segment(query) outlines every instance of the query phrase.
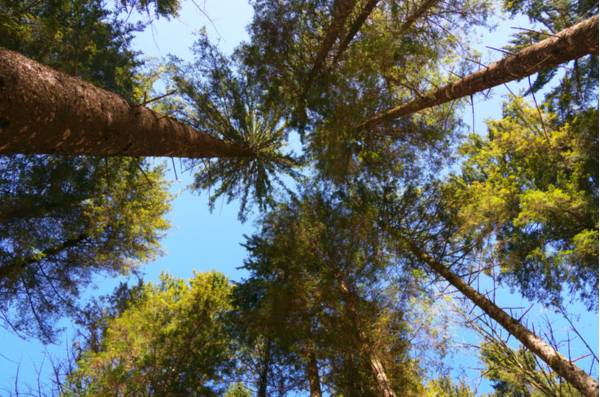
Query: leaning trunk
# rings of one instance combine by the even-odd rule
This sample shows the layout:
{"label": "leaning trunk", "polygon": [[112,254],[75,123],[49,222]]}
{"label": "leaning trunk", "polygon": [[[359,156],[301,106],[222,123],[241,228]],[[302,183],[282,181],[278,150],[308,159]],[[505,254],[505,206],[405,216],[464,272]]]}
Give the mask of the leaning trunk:
{"label": "leaning trunk", "polygon": [[365,5],[350,27],[348,32],[338,47],[337,51],[332,64],[335,64],[346,50],[369,16],[375,8],[379,0],[369,0]]}
{"label": "leaning trunk", "polygon": [[40,64],[17,53],[0,48],[0,154],[67,154],[109,156],[164,156],[198,158],[209,157],[239,157],[252,155],[249,151],[235,144],[223,141],[167,116],[162,116],[141,105],[132,104],[115,94]]}
{"label": "leaning trunk", "polygon": [[389,380],[383,366],[382,362],[376,354],[371,353],[369,359],[370,366],[377,383],[380,392],[383,397],[396,397],[395,393],[392,388]]}
{"label": "leaning trunk", "polygon": [[504,83],[523,78],[545,69],[557,66],[565,62],[598,52],[598,16],[594,16],[560,32],[538,43],[525,48],[491,65],[484,69],[438,89],[430,92],[415,100],[379,113],[373,116],[356,126],[357,129],[367,129],[382,123],[457,99],[477,93]]}
{"label": "leaning trunk", "polygon": [[405,240],[410,251],[419,259],[424,262],[456,288],[518,340],[528,349],[539,357],[559,375],[580,391],[585,397],[598,397],[598,382],[560,354],[551,346],[545,342],[518,321],[509,315],[494,303],[471,287],[444,265],[430,256],[418,247],[411,241]]}

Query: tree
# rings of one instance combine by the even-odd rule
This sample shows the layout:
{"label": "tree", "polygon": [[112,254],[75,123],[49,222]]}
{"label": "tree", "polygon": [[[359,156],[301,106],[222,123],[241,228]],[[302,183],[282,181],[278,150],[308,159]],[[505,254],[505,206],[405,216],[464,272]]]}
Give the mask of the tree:
{"label": "tree", "polygon": [[[246,245],[251,255],[245,266],[251,273],[251,277],[240,285],[239,292],[254,291],[251,310],[248,314],[271,340],[286,351],[304,358],[305,376],[314,395],[318,394],[316,374],[321,374],[322,383],[330,390],[345,394],[360,393],[364,395],[409,395],[417,389],[415,364],[405,356],[406,346],[403,341],[402,311],[392,309],[394,300],[377,287],[377,273],[384,271],[387,258],[377,229],[373,228],[372,207],[353,208],[359,204],[341,200],[341,196],[329,196],[310,191],[304,196],[282,205],[265,217],[261,224],[261,233],[251,237]],[[320,363],[316,372],[311,365],[313,353]]]}
{"label": "tree", "polygon": [[225,390],[225,379],[234,367],[233,346],[227,333],[224,319],[231,306],[231,285],[221,273],[198,273],[188,283],[163,275],[159,286],[145,284],[140,295],[133,304],[109,321],[99,351],[86,350],[78,360],[76,370],[69,375],[64,394],[81,396],[127,395],[137,394],[162,396],[167,395],[216,396]]}
{"label": "tree", "polygon": [[217,156],[213,159],[191,159],[187,161],[190,169],[197,170],[193,189],[212,190],[209,200],[211,208],[219,197],[224,196],[230,201],[238,197],[241,202],[239,218],[244,221],[250,209],[249,203],[256,203],[260,210],[265,210],[272,204],[276,186],[286,189],[281,177],[299,178],[299,174],[296,170],[302,163],[293,154],[284,152],[288,133],[288,125],[283,116],[283,104],[268,106],[264,103],[260,89],[246,74],[246,67],[235,59],[228,59],[201,33],[194,45],[195,62],[187,65],[176,59],[170,64],[177,89],[182,95],[170,105],[177,116],[198,130],[242,148],[250,154],[246,156]]}
{"label": "tree", "polygon": [[[553,113],[539,112],[518,97],[504,106],[504,117],[500,120],[488,122],[488,137],[471,135],[460,150],[465,157],[461,175],[452,178],[449,184],[449,194],[461,202],[459,217],[463,234],[473,234],[481,244],[479,248],[492,262],[501,264],[501,279],[519,288],[524,296],[550,304],[560,304],[565,286],[572,295],[579,294],[590,309],[597,308],[598,300],[598,156],[598,110],[594,109],[579,112],[564,123]],[[485,244],[489,236],[493,236],[494,243]]]}
{"label": "tree", "polygon": [[501,84],[531,75],[540,70],[556,66],[562,63],[591,54],[595,54],[598,50],[598,17],[594,16],[562,31],[553,36],[510,55],[500,61],[489,66],[484,70],[476,72],[457,81],[430,92],[415,100],[395,107],[376,114],[357,125],[356,129],[367,129],[385,121],[404,116],[466,96],[474,94]]}
{"label": "tree", "polygon": [[0,101],[0,110],[2,117],[0,124],[1,153],[58,154],[109,156],[175,156],[179,157],[250,156],[251,151],[231,143],[221,141],[206,133],[200,132],[183,123],[169,117],[162,117],[141,105],[131,103],[115,94],[98,88],[88,83],[53,70],[16,53],[0,49],[0,75],[4,100]]}
{"label": "tree", "polygon": [[[164,216],[169,207],[166,186],[161,177],[163,171],[136,158],[107,159],[97,158],[11,155],[0,158],[0,258],[3,323],[22,333],[40,336],[44,342],[52,341],[55,334],[52,323],[66,313],[75,315],[77,297],[96,273],[127,274],[158,253],[158,240],[167,226]],[[63,71],[75,74],[100,86],[116,91],[130,100],[141,99],[136,75],[139,62],[129,48],[132,33],[137,27],[120,22],[115,14],[103,8],[102,2],[91,0],[32,2],[25,7],[23,2],[4,0],[0,2],[0,46],[15,49]]]}

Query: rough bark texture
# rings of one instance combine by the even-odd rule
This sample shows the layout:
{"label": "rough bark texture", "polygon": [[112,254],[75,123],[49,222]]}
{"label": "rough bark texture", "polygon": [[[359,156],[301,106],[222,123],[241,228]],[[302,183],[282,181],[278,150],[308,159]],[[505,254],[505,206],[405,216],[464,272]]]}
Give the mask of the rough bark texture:
{"label": "rough bark texture", "polygon": [[314,350],[310,349],[308,356],[307,371],[307,375],[309,382],[310,393],[310,397],[321,397],[322,395],[320,380],[318,369],[318,364],[316,356]]}
{"label": "rough bark texture", "polygon": [[471,287],[444,265],[430,256],[410,241],[405,240],[411,252],[418,258],[429,266],[438,274],[445,279],[517,339],[528,349],[539,357],[558,374],[581,392],[585,397],[598,397],[599,390],[597,381],[579,368],[559,353],[551,346],[541,339],[518,321],[509,315],[494,303]]}
{"label": "rough bark texture", "polygon": [[121,97],[81,80],[56,71],[29,59],[17,53],[0,48],[0,154],[67,154],[109,156],[119,155],[130,156],[164,156],[198,158],[207,157],[238,157],[252,155],[248,151],[235,144],[222,141],[169,117],[160,116],[147,108],[129,103]]}
{"label": "rough bark texture", "polygon": [[358,129],[370,128],[384,122],[404,116],[457,99],[483,91],[501,84],[526,77],[544,69],[556,66],[568,61],[579,58],[588,54],[594,54],[598,52],[598,16],[594,16],[560,32],[538,43],[525,48],[491,65],[484,69],[438,89],[410,102],[376,114],[356,127]]}
{"label": "rough bark texture", "polygon": [[348,32],[338,47],[337,51],[332,64],[335,64],[346,50],[358,32],[369,16],[375,8],[379,0],[368,0],[361,11],[352,24]]}

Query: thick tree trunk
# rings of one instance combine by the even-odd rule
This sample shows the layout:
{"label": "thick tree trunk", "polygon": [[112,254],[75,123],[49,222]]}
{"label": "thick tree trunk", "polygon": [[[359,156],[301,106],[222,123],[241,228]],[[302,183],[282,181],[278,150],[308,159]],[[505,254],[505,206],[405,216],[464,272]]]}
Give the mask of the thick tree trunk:
{"label": "thick tree trunk", "polygon": [[349,318],[352,320],[356,329],[358,341],[361,346],[361,351],[367,354],[372,373],[374,377],[381,396],[386,397],[397,397],[392,387],[381,360],[376,352],[373,348],[367,336],[360,325],[359,314],[356,306],[356,295],[351,292],[347,284],[342,280],[340,283],[340,289],[346,303]]}
{"label": "thick tree trunk", "polygon": [[59,72],[31,60],[17,53],[0,48],[0,154],[67,154],[109,156],[119,155],[128,156],[164,156],[198,158],[207,157],[232,157],[251,156],[250,152],[235,144],[222,141],[172,118],[161,116],[142,106],[129,103],[118,95],[96,87],[91,84]]}
{"label": "thick tree trunk", "polygon": [[358,32],[369,16],[375,8],[379,0],[368,0],[361,11],[352,24],[348,32],[338,47],[337,51],[332,64],[335,64],[346,50]]}
{"label": "thick tree trunk", "polygon": [[411,241],[405,239],[410,251],[419,259],[427,264],[434,271],[445,279],[523,344],[528,349],[539,357],[558,374],[581,392],[585,397],[597,397],[599,392],[597,381],[564,357],[553,348],[524,326],[517,320],[513,318],[491,301],[471,287],[444,265],[427,254]]}
{"label": "thick tree trunk", "polygon": [[310,393],[310,397],[322,397],[320,378],[318,370],[318,364],[317,360],[316,355],[313,349],[310,349],[308,353],[307,374],[308,379],[309,383]]}
{"label": "thick tree trunk", "polygon": [[450,84],[428,93],[415,100],[376,114],[355,127],[359,129],[367,129],[382,123],[457,99],[483,91],[501,84],[526,77],[540,71],[589,54],[596,54],[598,50],[598,16],[594,16],[560,32],[538,43],[525,48],[481,70]]}

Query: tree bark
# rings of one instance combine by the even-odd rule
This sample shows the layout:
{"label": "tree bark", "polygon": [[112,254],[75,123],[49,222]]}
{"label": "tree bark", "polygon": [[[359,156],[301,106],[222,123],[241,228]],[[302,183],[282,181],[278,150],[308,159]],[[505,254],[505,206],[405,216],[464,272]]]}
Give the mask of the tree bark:
{"label": "tree bark", "polygon": [[399,30],[399,33],[402,34],[410,30],[417,20],[421,19],[427,12],[431,8],[437,4],[441,0],[425,0],[418,6],[416,10],[407,16],[407,17],[402,24]]}
{"label": "tree bark", "polygon": [[309,382],[310,393],[310,397],[321,397],[322,395],[320,380],[318,369],[318,364],[317,360],[316,355],[313,349],[310,349],[308,355],[307,371],[307,375]]}
{"label": "tree bark", "polygon": [[457,99],[483,91],[501,84],[526,77],[544,69],[557,66],[565,62],[598,52],[598,16],[594,16],[533,45],[525,48],[494,63],[482,70],[469,75],[457,81],[430,92],[417,99],[407,103],[378,113],[357,125],[355,129],[368,129],[382,123]]}
{"label": "tree bark", "polygon": [[144,106],[132,104],[115,94],[40,64],[20,54],[0,48],[0,154],[67,154],[109,156],[164,156],[198,158],[209,157],[251,157],[250,151],[230,142],[220,140],[172,118],[158,115]]}
{"label": "tree bark", "polygon": [[580,391],[585,397],[598,397],[599,390],[597,381],[564,357],[551,346],[541,339],[517,320],[513,318],[491,301],[471,287],[444,265],[429,255],[408,239],[404,239],[410,251],[420,260],[424,262],[435,272],[445,279],[517,339],[528,349],[539,357],[559,375]]}

